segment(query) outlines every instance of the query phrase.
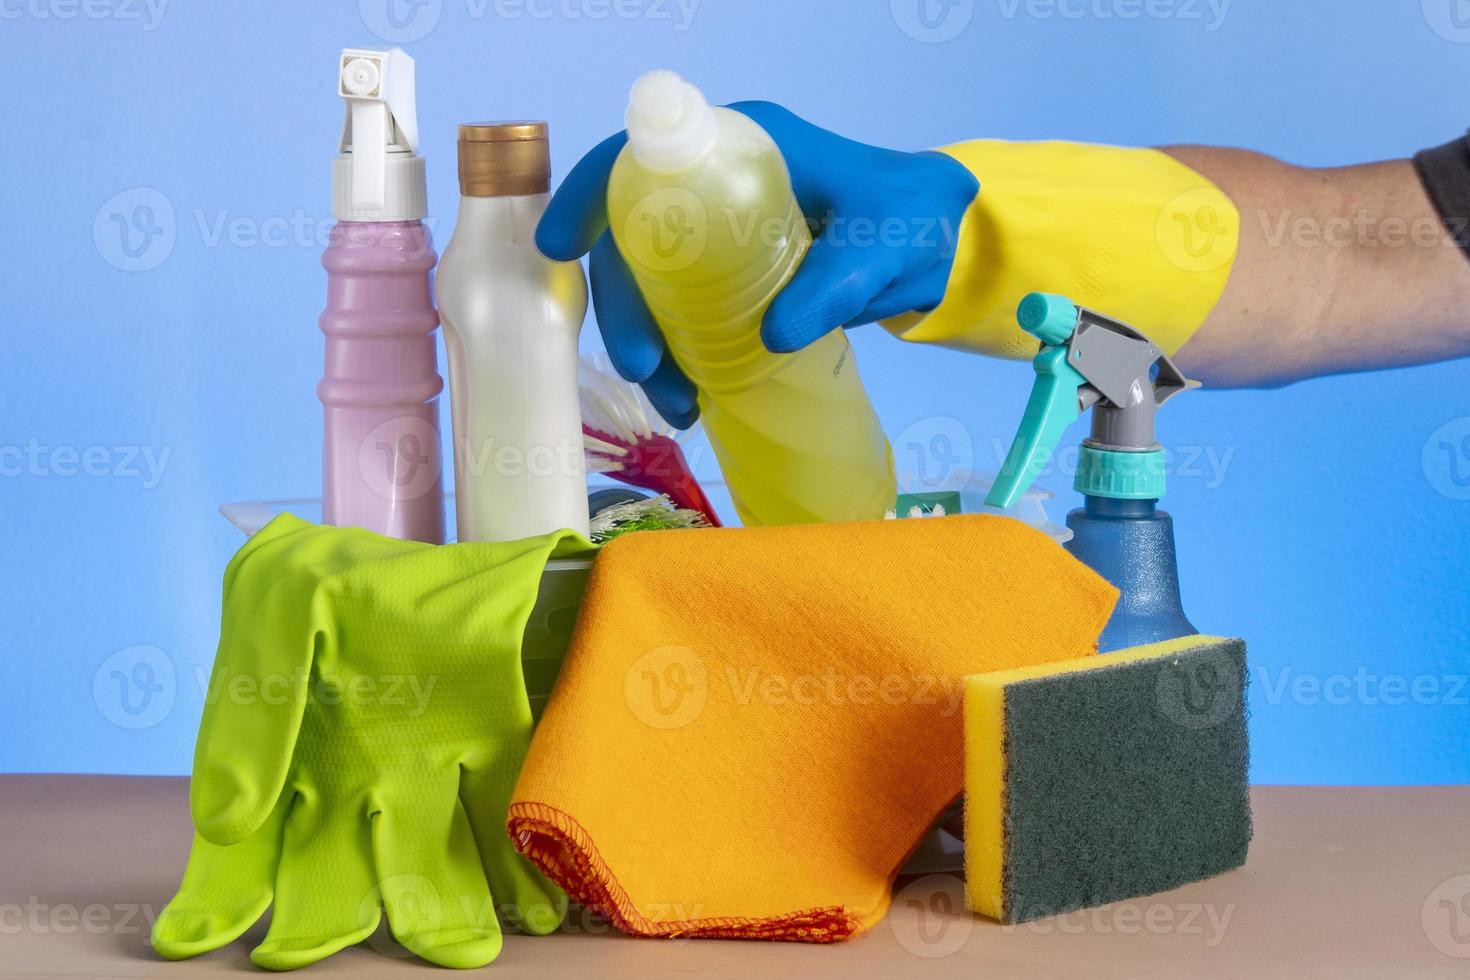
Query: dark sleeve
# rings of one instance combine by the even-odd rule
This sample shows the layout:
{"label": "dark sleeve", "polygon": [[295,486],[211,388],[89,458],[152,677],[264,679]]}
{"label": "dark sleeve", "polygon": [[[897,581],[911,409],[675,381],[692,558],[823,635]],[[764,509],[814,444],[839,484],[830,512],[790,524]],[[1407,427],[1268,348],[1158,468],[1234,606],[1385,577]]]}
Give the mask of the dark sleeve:
{"label": "dark sleeve", "polygon": [[1441,146],[1419,152],[1414,158],[1415,168],[1431,200],[1438,211],[1449,234],[1465,253],[1470,258],[1470,136],[1458,138]]}

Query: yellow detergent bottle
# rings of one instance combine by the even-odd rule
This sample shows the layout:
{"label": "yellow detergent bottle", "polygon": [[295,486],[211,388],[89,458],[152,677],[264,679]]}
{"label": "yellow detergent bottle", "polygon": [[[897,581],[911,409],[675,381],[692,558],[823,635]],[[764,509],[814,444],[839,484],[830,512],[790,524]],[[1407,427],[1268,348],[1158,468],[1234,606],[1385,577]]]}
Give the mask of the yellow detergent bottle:
{"label": "yellow detergent bottle", "polygon": [[894,506],[896,490],[892,451],[863,388],[852,351],[841,328],[794,354],[771,354],[762,344],[759,327],[768,304],[795,272],[811,244],[811,234],[792,191],[785,163],[777,146],[763,129],[741,113],[709,105],[699,90],[668,70],[643,75],[632,88],[627,116],[628,142],[611,171],[607,202],[611,230],[678,365],[698,388],[702,417],[742,523],[750,526],[877,519]]}

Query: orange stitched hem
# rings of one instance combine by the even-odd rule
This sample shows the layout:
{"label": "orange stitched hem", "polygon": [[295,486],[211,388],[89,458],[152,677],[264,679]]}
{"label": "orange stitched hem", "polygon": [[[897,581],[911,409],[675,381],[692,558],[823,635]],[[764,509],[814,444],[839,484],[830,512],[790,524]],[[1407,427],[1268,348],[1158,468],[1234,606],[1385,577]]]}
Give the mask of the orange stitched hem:
{"label": "orange stitched hem", "polygon": [[[599,913],[621,931],[631,935],[661,938],[693,937],[831,943],[850,938],[862,929],[861,921],[842,906],[812,908],[763,918],[729,917],[651,919],[639,911],[601,857],[587,832],[569,815],[553,807],[535,802],[512,803],[508,812],[507,829],[518,850],[567,893],[572,900]],[[672,907],[670,913],[699,912]]]}

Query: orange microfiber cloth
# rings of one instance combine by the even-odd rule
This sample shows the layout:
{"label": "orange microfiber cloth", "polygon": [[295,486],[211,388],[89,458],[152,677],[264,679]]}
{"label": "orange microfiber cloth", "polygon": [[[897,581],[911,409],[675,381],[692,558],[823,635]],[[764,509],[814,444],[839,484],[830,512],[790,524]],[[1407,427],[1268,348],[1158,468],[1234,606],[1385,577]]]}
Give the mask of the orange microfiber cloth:
{"label": "orange microfiber cloth", "polygon": [[630,533],[604,547],[592,571],[572,645],[521,773],[507,823],[519,849],[577,900],[633,935],[720,937],[829,942],[847,938],[881,921],[890,902],[890,883],[910,852],[963,787],[963,676],[1091,654],[1118,593],[1044,534],[1006,517],[958,516],[850,524]]}

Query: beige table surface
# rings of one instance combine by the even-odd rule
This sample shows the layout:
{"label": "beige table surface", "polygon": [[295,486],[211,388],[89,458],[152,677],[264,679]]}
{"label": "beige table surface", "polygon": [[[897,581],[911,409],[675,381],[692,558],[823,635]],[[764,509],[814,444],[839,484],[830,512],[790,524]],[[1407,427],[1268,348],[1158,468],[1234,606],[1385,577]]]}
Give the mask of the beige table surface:
{"label": "beige table surface", "polygon": [[[988,978],[1065,976],[1470,978],[1470,788],[1263,788],[1255,789],[1256,837],[1245,869],[1171,892],[1017,927],[1003,927],[964,912],[959,882],[947,875],[902,880],[890,918],[861,938],[829,947],[724,941],[655,941],[626,938],[577,911],[559,934],[538,938],[510,935],[492,977],[948,977]],[[191,977],[260,974],[248,961],[248,949],[264,932],[259,926],[230,947],[186,963],[163,963],[147,947],[148,924],[173,893],[190,840],[185,779],[72,776],[0,776],[0,977]],[[310,968],[304,976],[452,976],[397,952],[385,938],[377,938]]]}

